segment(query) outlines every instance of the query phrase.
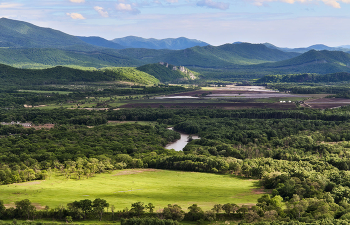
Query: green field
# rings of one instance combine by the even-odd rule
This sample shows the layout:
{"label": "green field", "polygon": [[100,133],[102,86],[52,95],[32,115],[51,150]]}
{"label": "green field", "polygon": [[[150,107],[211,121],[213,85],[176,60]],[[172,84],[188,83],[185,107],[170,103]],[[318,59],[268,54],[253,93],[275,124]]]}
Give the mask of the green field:
{"label": "green field", "polygon": [[203,173],[160,170],[135,169],[129,170],[115,171],[111,173],[97,175],[92,178],[81,180],[66,179],[62,176],[53,176],[49,179],[42,181],[34,181],[25,183],[6,185],[0,186],[0,198],[8,206],[14,206],[14,202],[23,199],[28,199],[38,207],[48,205],[50,208],[59,206],[60,204],[65,205],[76,200],[102,198],[107,200],[111,205],[115,205],[117,210],[121,210],[127,207],[130,208],[131,204],[140,201],[146,203],[152,203],[156,206],[156,210],[162,209],[169,204],[178,204],[184,209],[193,204],[196,203],[205,210],[211,209],[213,205],[218,203],[223,204],[227,203],[246,204],[255,204],[261,195],[261,190],[257,191],[258,186],[258,181],[254,180],[238,178],[232,175],[227,175]]}

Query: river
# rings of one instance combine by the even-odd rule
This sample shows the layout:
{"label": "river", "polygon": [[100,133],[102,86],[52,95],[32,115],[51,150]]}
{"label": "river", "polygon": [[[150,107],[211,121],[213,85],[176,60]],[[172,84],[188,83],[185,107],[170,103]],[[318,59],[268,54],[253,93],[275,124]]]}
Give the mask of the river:
{"label": "river", "polygon": [[[190,135],[179,132],[181,136],[181,138],[176,141],[169,144],[164,147],[167,149],[173,149],[177,151],[182,151],[185,146],[186,146],[188,142],[188,138]],[[192,139],[201,139],[198,136],[194,135],[192,135]],[[172,130],[174,129],[172,128],[167,128]]]}

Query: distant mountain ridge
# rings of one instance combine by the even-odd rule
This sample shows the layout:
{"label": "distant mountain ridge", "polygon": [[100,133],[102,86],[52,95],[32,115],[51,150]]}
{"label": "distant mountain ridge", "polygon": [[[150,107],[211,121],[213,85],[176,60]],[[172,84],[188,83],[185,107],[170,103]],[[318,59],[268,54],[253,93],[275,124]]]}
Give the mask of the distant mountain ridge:
{"label": "distant mountain ridge", "polygon": [[257,67],[262,68],[267,68],[284,73],[317,73],[322,74],[342,72],[350,72],[350,54],[340,51],[333,51],[323,50],[321,51],[311,50],[296,57],[290,59],[277,62],[269,63],[262,64]]}
{"label": "distant mountain ridge", "polygon": [[0,47],[19,48],[56,48],[65,49],[69,48],[74,49],[88,49],[92,50],[94,47],[82,41],[78,38],[74,36],[64,33],[60,31],[49,28],[44,28],[28,23],[20,21],[4,18],[0,18]]}
{"label": "distant mountain ridge", "polygon": [[206,46],[210,44],[198,40],[185,38],[186,37],[173,38],[161,39],[149,38],[149,39],[133,36],[128,36],[126,37],[113,39],[112,42],[119,44],[125,47],[126,48],[136,48],[157,49],[162,49],[179,50],[189,48],[196,46]]}
{"label": "distant mountain ridge", "polygon": [[106,48],[119,49],[124,49],[125,47],[117,43],[115,43],[113,42],[100,37],[94,36],[87,37],[77,36],[79,39],[89,44],[97,46]]}
{"label": "distant mountain ridge", "polygon": [[264,43],[264,45],[270,48],[275,49],[276,49],[287,52],[291,52],[304,53],[310,50],[316,50],[320,51],[324,50],[333,51],[338,51],[349,52],[350,50],[350,46],[346,46],[332,47],[327,46],[323,44],[318,44],[314,45],[304,48],[281,48],[269,43]]}

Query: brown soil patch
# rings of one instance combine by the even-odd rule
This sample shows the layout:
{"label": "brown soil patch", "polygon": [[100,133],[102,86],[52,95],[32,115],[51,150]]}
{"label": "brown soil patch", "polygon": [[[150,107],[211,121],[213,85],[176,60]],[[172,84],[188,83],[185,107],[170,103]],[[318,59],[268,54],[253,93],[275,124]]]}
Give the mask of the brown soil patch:
{"label": "brown soil patch", "polygon": [[46,129],[50,129],[54,128],[55,124],[42,124],[44,125],[39,125],[37,126],[33,125],[30,127],[28,128],[36,128],[34,129],[39,130],[43,128]]}
{"label": "brown soil patch", "polygon": [[[32,203],[33,206],[35,206],[37,210],[41,210],[45,209],[45,206],[43,206],[38,203]],[[7,208],[11,208],[11,207],[15,208],[16,207],[14,202],[7,204],[5,204],[3,205]]]}
{"label": "brown soil patch", "polygon": [[112,123],[120,124],[127,123],[131,123],[135,122],[135,123],[139,121],[108,121],[108,123],[114,124]]}
{"label": "brown soil patch", "polygon": [[14,183],[11,185],[25,186],[29,186],[41,184],[41,181],[34,181],[36,182],[30,182],[18,183]]}
{"label": "brown soil patch", "polygon": [[266,194],[272,192],[268,190],[268,191],[263,188],[255,188],[257,189],[252,189],[252,193],[255,194]]}
{"label": "brown soil patch", "polygon": [[123,108],[158,108],[162,107],[167,108],[221,108],[231,110],[239,109],[260,108],[286,109],[295,109],[296,107],[294,103],[130,103],[132,104],[127,104],[120,107]]}
{"label": "brown soil patch", "polygon": [[136,169],[132,170],[123,170],[111,176],[118,176],[125,175],[136,174],[146,172],[157,172],[161,170],[158,169]]}
{"label": "brown soil patch", "polygon": [[[272,92],[270,91],[258,91],[240,90],[232,90],[226,89],[228,90],[202,90],[186,92],[169,95],[170,96],[200,96],[203,94],[210,94],[208,93],[215,94],[263,94],[270,93]],[[277,92],[273,92],[271,93],[276,93]]]}
{"label": "brown soil patch", "polygon": [[305,101],[305,105],[306,105],[312,108],[322,109],[333,108],[350,105],[350,99],[338,98],[319,98],[317,99],[313,99]]}

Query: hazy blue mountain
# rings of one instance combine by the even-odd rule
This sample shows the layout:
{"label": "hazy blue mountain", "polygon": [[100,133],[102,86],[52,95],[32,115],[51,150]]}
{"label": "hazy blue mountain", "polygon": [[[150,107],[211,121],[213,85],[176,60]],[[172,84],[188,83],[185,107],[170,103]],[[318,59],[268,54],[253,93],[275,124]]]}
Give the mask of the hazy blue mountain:
{"label": "hazy blue mountain", "polygon": [[124,49],[125,47],[119,44],[105,39],[100,37],[94,36],[86,37],[78,36],[79,39],[89,44],[101,47],[116,49]]}
{"label": "hazy blue mountain", "polygon": [[270,62],[283,60],[292,58],[299,55],[298,53],[293,53],[285,52],[275,49],[271,49],[261,44],[256,44],[243,43],[239,44],[227,44],[219,46],[209,46],[188,48],[188,49],[171,52],[164,55],[160,58],[160,61],[167,62],[171,64],[178,65],[198,67],[211,68],[220,68],[231,67],[234,65],[246,65],[257,64],[266,62]]}
{"label": "hazy blue mountain", "polygon": [[323,44],[318,44],[303,48],[284,48],[278,47],[270,43],[265,43],[263,44],[269,48],[276,49],[282,50],[280,51],[291,52],[304,53],[310,50],[316,50],[320,51],[324,50],[333,51],[343,51],[345,52],[350,51],[350,47],[349,45],[347,49],[345,46],[334,47],[330,47]]}
{"label": "hazy blue mountain", "polygon": [[136,48],[157,49],[164,49],[177,50],[189,48],[196,46],[206,46],[210,44],[198,40],[185,38],[186,37],[175,38],[159,39],[155,39],[153,38],[147,39],[139,37],[131,36],[121,38],[117,38],[113,40],[112,41],[121,45],[128,48]]}
{"label": "hazy blue mountain", "polygon": [[60,31],[48,28],[43,28],[29,23],[5,18],[0,18],[0,47],[19,48],[54,48],[77,49],[81,49],[88,50],[94,49],[94,47],[84,42],[78,38],[74,36],[66,34]]}

